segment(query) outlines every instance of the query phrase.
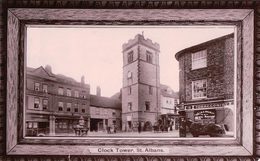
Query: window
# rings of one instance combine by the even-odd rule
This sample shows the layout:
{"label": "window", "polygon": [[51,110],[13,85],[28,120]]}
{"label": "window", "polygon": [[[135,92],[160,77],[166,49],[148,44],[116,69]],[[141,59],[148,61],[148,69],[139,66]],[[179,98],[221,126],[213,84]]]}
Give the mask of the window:
{"label": "window", "polygon": [[192,83],[192,98],[195,99],[199,98],[203,98],[207,97],[207,81],[205,78],[204,80],[200,80],[194,81]]}
{"label": "window", "polygon": [[116,112],[112,112],[112,116],[116,117],[114,116],[116,116]]}
{"label": "window", "polygon": [[79,93],[80,92],[76,91],[74,92],[74,96],[78,98],[79,97]]}
{"label": "window", "polygon": [[34,86],[34,90],[36,91],[40,91],[40,83],[35,83]]}
{"label": "window", "polygon": [[71,110],[71,103],[67,103],[67,112],[70,112]]}
{"label": "window", "polygon": [[74,108],[74,112],[78,112],[78,108]]}
{"label": "window", "polygon": [[58,102],[58,111],[63,111],[63,102]]}
{"label": "window", "polygon": [[61,87],[58,88],[58,93],[59,95],[63,95],[63,88]]}
{"label": "window", "polygon": [[152,63],[152,53],[148,51],[146,51],[146,60],[148,63]]}
{"label": "window", "polygon": [[132,102],[128,102],[128,111],[132,111]]}
{"label": "window", "polygon": [[48,100],[47,99],[43,99],[43,110],[49,109],[48,108]]}
{"label": "window", "polygon": [[132,51],[127,54],[128,58],[127,56],[128,63],[134,62],[133,61],[133,51]]}
{"label": "window", "polygon": [[71,89],[67,89],[67,96],[71,96]]}
{"label": "window", "polygon": [[131,86],[129,86],[128,89],[128,95],[131,95],[132,90],[131,92]]}
{"label": "window", "polygon": [[37,108],[37,110],[40,106],[40,99],[38,98],[34,98],[34,108]]}
{"label": "window", "polygon": [[192,53],[192,70],[206,67],[207,65],[207,51],[205,50],[200,51],[195,53]]}
{"label": "window", "polygon": [[146,101],[145,104],[145,111],[150,111],[150,102]]}
{"label": "window", "polygon": [[85,113],[85,109],[82,109],[82,113]]}
{"label": "window", "polygon": [[149,94],[152,95],[153,94],[153,90],[152,86],[149,86]]}
{"label": "window", "polygon": [[86,91],[82,91],[82,98],[86,98]]}
{"label": "window", "polygon": [[48,92],[48,86],[45,84],[43,84],[43,92],[46,93]]}

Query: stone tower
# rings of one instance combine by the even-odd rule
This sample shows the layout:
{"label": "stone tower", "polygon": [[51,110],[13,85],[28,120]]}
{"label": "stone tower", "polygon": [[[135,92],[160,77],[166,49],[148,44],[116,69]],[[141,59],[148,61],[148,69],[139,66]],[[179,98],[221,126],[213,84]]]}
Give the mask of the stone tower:
{"label": "stone tower", "polygon": [[145,39],[143,35],[137,34],[134,39],[129,40],[127,43],[123,44],[123,77],[122,100],[122,120],[123,130],[131,131],[137,129],[139,123],[141,123],[143,130],[151,130],[152,125],[157,121],[159,115],[160,97],[160,76],[159,59],[159,55],[160,49],[159,44],[153,42],[149,39]]}

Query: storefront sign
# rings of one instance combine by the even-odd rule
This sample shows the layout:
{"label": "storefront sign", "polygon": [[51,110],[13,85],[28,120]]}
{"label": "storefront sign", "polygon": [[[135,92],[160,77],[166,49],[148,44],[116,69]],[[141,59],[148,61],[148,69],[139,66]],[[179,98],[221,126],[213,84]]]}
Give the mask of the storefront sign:
{"label": "storefront sign", "polygon": [[213,109],[209,110],[206,110],[194,111],[194,117],[195,121],[206,119],[209,119],[212,120],[210,119],[214,120],[216,116],[216,111]]}

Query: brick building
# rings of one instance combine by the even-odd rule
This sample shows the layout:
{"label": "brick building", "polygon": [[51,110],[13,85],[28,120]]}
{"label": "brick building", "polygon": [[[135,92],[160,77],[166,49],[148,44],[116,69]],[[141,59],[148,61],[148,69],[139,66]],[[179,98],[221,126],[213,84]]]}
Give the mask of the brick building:
{"label": "brick building", "polygon": [[159,53],[160,51],[159,44],[155,43],[148,39],[145,39],[143,35],[137,34],[134,39],[129,40],[127,43],[123,44],[123,77],[122,100],[122,124],[123,130],[131,130],[136,128],[141,122],[144,130],[153,125],[157,119],[160,112],[160,82]]}
{"label": "brick building", "polygon": [[234,34],[230,34],[190,47],[178,52],[175,56],[179,63],[179,69],[180,89],[179,94],[181,111],[185,111],[187,118],[197,122],[207,123],[212,122],[220,124],[224,124],[229,131],[234,131],[234,124],[235,118],[234,107]]}
{"label": "brick building", "polygon": [[50,66],[46,66],[45,68],[41,67],[37,68],[27,68],[26,83],[26,96],[25,100],[26,118],[25,120],[27,129],[26,132],[27,135],[35,135],[31,133],[36,129],[38,133],[43,133],[49,135],[57,135],[65,133],[74,133],[73,127],[78,124],[80,117],[83,117],[85,121],[85,125],[89,127],[90,109],[89,111],[90,103],[90,86],[84,82],[84,78],[83,76],[80,83],[71,78],[58,74],[53,74]]}
{"label": "brick building", "polygon": [[101,95],[101,91],[100,87],[97,87],[97,94],[95,95],[90,95],[90,131],[106,131],[108,127],[112,129],[112,128],[116,128],[117,131],[122,129],[121,128],[121,116],[122,108],[121,101],[120,97],[102,97]]}

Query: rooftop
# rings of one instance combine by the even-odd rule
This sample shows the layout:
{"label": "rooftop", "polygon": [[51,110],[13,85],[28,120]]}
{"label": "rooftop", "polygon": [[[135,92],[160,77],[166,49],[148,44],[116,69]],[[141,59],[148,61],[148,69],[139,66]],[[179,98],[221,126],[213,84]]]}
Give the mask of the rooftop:
{"label": "rooftop", "polygon": [[179,60],[179,57],[183,54],[189,52],[195,52],[199,50],[201,50],[206,47],[220,41],[222,41],[226,39],[232,38],[234,37],[234,33],[232,33],[221,37],[210,40],[196,45],[186,48],[176,53],[175,56],[176,59]]}

